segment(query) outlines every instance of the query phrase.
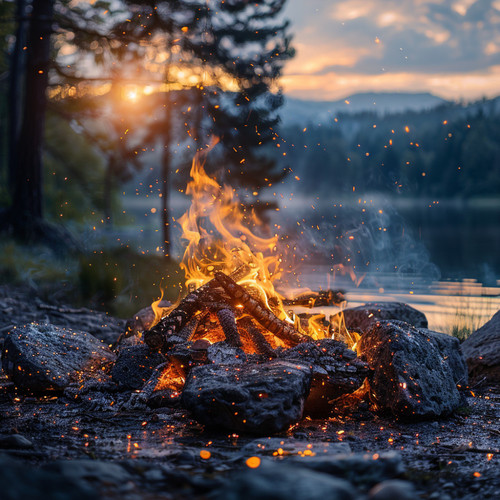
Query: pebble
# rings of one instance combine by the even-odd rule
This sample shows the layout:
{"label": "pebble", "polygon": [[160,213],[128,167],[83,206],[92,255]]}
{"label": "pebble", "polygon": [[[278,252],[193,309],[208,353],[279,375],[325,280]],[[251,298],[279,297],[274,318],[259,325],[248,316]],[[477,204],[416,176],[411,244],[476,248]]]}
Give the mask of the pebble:
{"label": "pebble", "polygon": [[393,479],[384,481],[376,485],[369,491],[369,500],[416,500],[419,498],[413,484],[407,481]]}
{"label": "pebble", "polygon": [[29,449],[33,448],[33,443],[21,434],[11,434],[13,435],[3,436],[0,437],[0,448],[7,449]]}

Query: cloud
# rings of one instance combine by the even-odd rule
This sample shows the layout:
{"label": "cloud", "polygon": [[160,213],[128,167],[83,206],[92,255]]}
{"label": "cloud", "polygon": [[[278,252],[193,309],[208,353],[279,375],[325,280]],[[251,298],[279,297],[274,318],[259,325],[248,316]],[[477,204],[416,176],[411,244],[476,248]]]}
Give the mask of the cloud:
{"label": "cloud", "polygon": [[[473,88],[482,95],[477,83],[478,74],[486,86],[483,94],[489,94],[493,82],[497,82],[496,72],[491,69],[500,65],[500,0],[341,0],[333,4],[322,0],[288,0],[287,15],[291,19],[297,50],[297,58],[286,67],[286,79],[288,83],[306,76],[322,81],[329,76],[333,85],[340,76],[345,79],[365,79],[366,83],[388,74],[410,74],[423,85],[428,85],[433,74],[440,81],[447,76],[455,82],[462,74],[465,81],[475,81]],[[464,88],[464,97],[473,93]]]}

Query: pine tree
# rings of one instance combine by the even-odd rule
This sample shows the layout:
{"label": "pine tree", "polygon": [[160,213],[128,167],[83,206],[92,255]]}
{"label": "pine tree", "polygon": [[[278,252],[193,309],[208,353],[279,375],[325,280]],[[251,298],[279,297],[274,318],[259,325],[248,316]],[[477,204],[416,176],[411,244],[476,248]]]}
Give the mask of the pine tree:
{"label": "pine tree", "polygon": [[[207,169],[217,175],[219,181],[247,187],[253,191],[267,187],[282,178],[283,172],[276,171],[276,164],[261,153],[265,145],[277,139],[274,127],[278,121],[277,110],[283,101],[276,82],[285,61],[293,55],[287,31],[288,23],[275,21],[282,11],[285,0],[259,0],[252,2],[240,0],[214,0],[130,1],[125,2],[133,15],[115,27],[115,33],[120,36],[129,53],[135,53],[138,59],[152,54],[162,63],[148,62],[148,68],[162,75],[164,83],[163,91],[157,94],[158,102],[165,112],[152,131],[163,147],[161,174],[162,193],[163,245],[165,254],[170,254],[169,213],[169,201],[174,137],[176,120],[179,116],[179,102],[185,100],[190,101],[189,112],[184,115],[185,137],[176,136],[177,141],[192,140],[198,150],[210,142],[210,136],[216,135],[224,147],[210,156]],[[184,175],[178,176],[186,179],[188,169],[184,169]]]}

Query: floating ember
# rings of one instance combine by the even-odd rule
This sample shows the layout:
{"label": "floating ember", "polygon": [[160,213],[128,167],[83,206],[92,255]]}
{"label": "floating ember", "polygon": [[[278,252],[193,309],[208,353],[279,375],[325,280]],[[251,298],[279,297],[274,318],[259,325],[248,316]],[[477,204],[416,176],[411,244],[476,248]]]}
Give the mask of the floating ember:
{"label": "floating ember", "polygon": [[272,349],[279,347],[290,347],[302,342],[332,337],[328,325],[315,317],[304,325],[297,316],[285,310],[284,305],[330,305],[343,300],[342,294],[329,291],[318,294],[306,294],[290,300],[284,299],[276,290],[274,284],[282,275],[281,259],[277,250],[278,236],[261,236],[256,233],[263,230],[261,223],[253,211],[239,202],[230,186],[221,187],[214,179],[207,175],[204,169],[204,157],[207,152],[197,154],[193,162],[190,181],[186,190],[192,201],[190,208],[179,220],[183,231],[182,238],[188,240],[181,266],[186,273],[186,287],[191,293],[173,308],[169,309],[154,308],[157,313],[153,326],[145,335],[146,344],[155,349],[162,349],[168,341],[176,337],[180,340],[187,341],[202,336],[212,342],[225,339],[230,345],[237,347],[243,345],[246,351],[272,355]]}

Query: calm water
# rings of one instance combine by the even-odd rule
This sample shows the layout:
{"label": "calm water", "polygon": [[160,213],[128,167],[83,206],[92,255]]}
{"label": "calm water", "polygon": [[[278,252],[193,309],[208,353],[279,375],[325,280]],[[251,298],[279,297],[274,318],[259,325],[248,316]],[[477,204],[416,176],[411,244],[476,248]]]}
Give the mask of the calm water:
{"label": "calm water", "polygon": [[[294,271],[283,284],[284,289],[300,287],[313,289],[340,288],[346,290],[350,307],[372,300],[396,300],[408,303],[427,314],[432,329],[448,332],[454,324],[465,323],[476,329],[500,309],[500,202],[478,201],[471,203],[397,199],[390,202],[374,197],[347,201],[319,200],[312,197],[283,196],[280,200],[280,211],[272,214],[271,229],[275,223],[281,227],[275,230],[289,243],[295,244],[295,260],[291,266]],[[161,238],[159,214],[150,212],[152,207],[159,209],[152,199],[135,199],[134,204],[127,207],[134,219],[132,225],[118,230],[117,235],[122,243],[129,244],[143,251],[155,252]],[[332,271],[335,264],[348,262],[356,267],[356,276],[363,279],[359,287],[348,277]],[[174,217],[178,218],[188,206],[185,200],[174,207]],[[174,244],[180,253],[179,231],[174,231]]]}

